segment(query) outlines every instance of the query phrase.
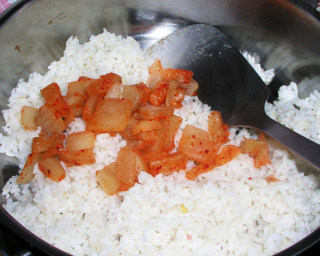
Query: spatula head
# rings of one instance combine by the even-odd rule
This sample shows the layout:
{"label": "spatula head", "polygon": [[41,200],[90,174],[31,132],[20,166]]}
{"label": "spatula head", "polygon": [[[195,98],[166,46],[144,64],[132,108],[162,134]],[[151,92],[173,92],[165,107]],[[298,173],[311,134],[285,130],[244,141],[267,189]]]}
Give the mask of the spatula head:
{"label": "spatula head", "polygon": [[146,53],[153,58],[159,58],[162,62],[163,66],[169,68],[178,68],[190,70],[194,72],[194,78],[198,81],[199,85],[198,95],[201,100],[212,107],[212,108],[221,112],[225,122],[233,126],[240,126],[255,127],[255,123],[259,117],[259,112],[264,112],[264,106],[269,94],[268,88],[238,50],[234,48],[226,37],[217,29],[212,26],[206,25],[196,24],[178,30],[149,48]]}

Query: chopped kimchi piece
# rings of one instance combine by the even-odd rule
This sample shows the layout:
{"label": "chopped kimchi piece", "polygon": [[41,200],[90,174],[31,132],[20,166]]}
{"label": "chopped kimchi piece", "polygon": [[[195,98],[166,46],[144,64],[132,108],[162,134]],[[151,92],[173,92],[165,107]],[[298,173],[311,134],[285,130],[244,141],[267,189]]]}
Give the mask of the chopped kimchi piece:
{"label": "chopped kimchi piece", "polygon": [[21,123],[24,129],[27,130],[35,130],[37,129],[37,125],[35,121],[35,117],[36,117],[38,113],[38,109],[28,106],[23,106],[21,114]]}
{"label": "chopped kimchi piece", "polygon": [[123,98],[123,94],[124,88],[127,86],[125,85],[120,83],[116,83],[112,85],[107,92],[104,97],[105,99],[108,98],[116,98],[121,99]]}
{"label": "chopped kimchi piece", "polygon": [[150,174],[158,174],[162,173],[164,175],[168,175],[173,173],[174,172],[179,171],[186,168],[186,165],[188,161],[188,159],[185,155],[180,152],[176,152],[156,160],[152,160],[148,162],[149,170]]}
{"label": "chopped kimchi piece", "polygon": [[149,76],[147,84],[151,89],[162,79],[161,75],[161,71],[163,70],[161,63],[162,62],[158,59],[156,59],[153,64],[149,67],[149,72],[150,76]]}
{"label": "chopped kimchi piece", "polygon": [[190,83],[186,84],[180,84],[180,86],[186,89],[186,94],[190,96],[195,96],[198,88],[199,87],[198,82],[193,79],[191,79]]}
{"label": "chopped kimchi piece", "polygon": [[104,75],[97,79],[92,80],[91,84],[86,88],[86,92],[88,95],[92,95],[95,94],[100,96],[104,96],[112,85],[116,83],[122,83],[122,78],[118,75],[113,73],[109,73],[109,74]]}
{"label": "chopped kimchi piece", "polygon": [[68,150],[61,150],[59,154],[58,153],[58,158],[62,161],[68,166],[79,166],[91,164],[95,163],[95,157],[94,153],[92,149],[83,149],[81,150],[72,151]]}
{"label": "chopped kimchi piece", "polygon": [[41,161],[41,153],[30,153],[28,157],[25,164],[24,168],[21,171],[16,181],[19,184],[25,184],[29,182],[33,179],[34,175],[33,171],[34,169],[35,164],[39,162],[40,159]]}
{"label": "chopped kimchi piece", "polygon": [[88,123],[92,116],[95,110],[99,100],[99,96],[94,94],[94,95],[89,96],[86,101],[83,107],[82,112],[82,117],[85,122]]}
{"label": "chopped kimchi piece", "polygon": [[71,151],[75,151],[85,149],[91,149],[94,147],[95,139],[95,135],[93,132],[89,131],[82,131],[84,132],[80,132],[71,134],[67,137],[66,148],[67,150]]}
{"label": "chopped kimchi piece", "polygon": [[200,163],[209,163],[212,157],[215,152],[208,132],[199,128],[187,124],[183,131],[179,144],[179,150],[183,152],[187,156],[192,159]]}
{"label": "chopped kimchi piece", "polygon": [[162,128],[161,122],[158,120],[140,120],[132,126],[132,135],[136,135],[144,132],[151,131],[153,130]]}
{"label": "chopped kimchi piece", "polygon": [[223,123],[221,112],[217,111],[213,111],[209,116],[208,129],[211,139],[214,145],[217,149],[219,149],[221,145],[227,142],[228,142],[229,133],[228,126],[227,124]]}
{"label": "chopped kimchi piece", "polygon": [[167,118],[167,117],[172,115],[173,114],[173,110],[174,109],[163,106],[158,106],[149,105],[139,108],[139,114],[140,118],[148,120],[152,120],[156,119]]}
{"label": "chopped kimchi piece", "polygon": [[132,110],[136,109],[140,102],[142,98],[143,94],[142,95],[143,92],[138,89],[135,85],[132,85],[130,86],[117,83],[110,87],[110,88],[105,96],[105,98],[110,98],[127,99],[131,101],[133,105],[132,108]]}
{"label": "chopped kimchi piece", "polygon": [[147,102],[148,104],[150,98],[151,92],[150,88],[149,88],[143,83],[138,83],[140,84],[136,84],[135,87],[139,90],[141,97],[139,105],[142,106],[147,105]]}
{"label": "chopped kimchi piece", "polygon": [[271,161],[269,155],[269,147],[268,143],[264,140],[260,140],[248,139],[239,144],[242,151],[242,153],[247,154],[254,158],[254,167],[259,168],[263,166],[271,163]]}
{"label": "chopped kimchi piece", "polygon": [[63,104],[60,109],[57,110],[59,111],[64,122],[66,126],[67,127],[70,123],[74,121],[75,116],[74,113],[73,108],[69,107],[64,101]]}
{"label": "chopped kimchi piece", "polygon": [[175,148],[175,142],[174,144],[175,136],[175,135],[179,128],[182,121],[182,118],[178,116],[174,115],[173,115],[167,119],[163,119],[164,124],[162,125],[167,125],[166,136],[165,134],[164,142],[163,146],[165,150],[169,152]]}
{"label": "chopped kimchi piece", "polygon": [[137,86],[131,85],[133,86],[126,86],[124,89],[123,94],[123,98],[131,101],[133,105],[132,106],[132,110],[135,110],[137,108],[141,101],[143,96],[143,92],[136,87]]}
{"label": "chopped kimchi piece", "polygon": [[221,166],[229,162],[233,159],[237,157],[241,152],[241,150],[239,147],[232,145],[227,145],[221,149],[221,152],[213,157],[210,162],[211,163],[202,163],[190,170],[186,172],[186,178],[190,180],[193,180],[201,174],[208,172],[215,168],[219,166]]}
{"label": "chopped kimchi piece", "polygon": [[53,107],[49,105],[46,104],[41,107],[40,108],[37,114],[35,119],[35,123],[42,128],[44,132],[51,133],[61,133],[65,130],[67,126],[64,121],[60,112],[58,111]]}
{"label": "chopped kimchi piece", "polygon": [[186,94],[186,89],[180,87],[178,82],[173,80],[174,81],[170,81],[167,92],[165,101],[165,105],[168,107],[178,108],[182,107],[182,103],[181,102],[183,101]]}
{"label": "chopped kimchi piece", "polygon": [[130,147],[124,147],[119,151],[116,162],[117,162],[118,169],[115,175],[118,180],[122,183],[126,184],[130,186],[133,186],[136,178],[138,175],[140,171],[144,171],[147,168],[145,163],[142,157],[139,152],[135,149]]}
{"label": "chopped kimchi piece", "polygon": [[276,175],[272,174],[267,177],[265,179],[267,183],[276,182],[280,180],[274,176]]}
{"label": "chopped kimchi piece", "polygon": [[61,165],[58,159],[53,157],[48,158],[42,159],[38,163],[40,171],[46,176],[51,179],[58,182],[59,181],[63,180],[66,176],[66,173],[64,169]]}
{"label": "chopped kimchi piece", "polygon": [[60,151],[59,149],[55,147],[52,147],[50,148],[46,151],[42,153],[41,157],[44,158],[53,157],[58,155]]}
{"label": "chopped kimchi piece", "polygon": [[158,158],[160,154],[166,154],[167,156],[167,152],[164,148],[164,145],[168,127],[166,125],[162,125],[162,128],[160,129],[154,130],[156,140],[151,143],[150,143],[147,145],[141,150],[144,157],[150,159],[154,158]]}
{"label": "chopped kimchi piece", "polygon": [[168,84],[167,80],[160,80],[154,87],[150,95],[150,104],[156,106],[160,106],[165,102],[168,89]]}
{"label": "chopped kimchi piece", "polygon": [[53,83],[40,90],[41,93],[47,104],[59,109],[63,103],[63,101],[61,91],[59,86],[57,83]]}
{"label": "chopped kimchi piece", "polygon": [[78,95],[71,95],[63,96],[63,99],[66,104],[71,108],[73,112],[75,117],[80,117],[82,114],[82,110],[87,98],[86,96],[81,96],[80,94]]}
{"label": "chopped kimchi piece", "polygon": [[92,83],[93,79],[92,79],[85,77],[80,77],[78,81],[75,81],[68,84],[68,91],[67,95],[84,96],[86,96],[86,90],[88,86]]}
{"label": "chopped kimchi piece", "polygon": [[136,139],[144,141],[149,141],[147,142],[151,143],[155,142],[158,138],[157,132],[154,130],[150,130],[152,131],[148,131],[142,132],[138,134],[133,138]]}
{"label": "chopped kimchi piece", "polygon": [[133,139],[134,139],[134,137],[132,133],[132,128],[138,121],[139,123],[139,119],[135,118],[137,117],[131,116],[127,124],[127,125],[124,130],[120,132],[121,136],[122,136],[126,139],[128,140]]}
{"label": "chopped kimchi piece", "polygon": [[64,147],[63,143],[66,136],[64,134],[58,133],[47,134],[41,133],[39,137],[37,137],[33,138],[32,147],[32,153],[39,153],[44,152],[50,149],[51,148],[61,149]]}
{"label": "chopped kimchi piece", "polygon": [[104,192],[109,195],[113,195],[118,192],[119,189],[121,185],[121,183],[115,176],[115,174],[117,170],[117,164],[118,163],[114,162],[105,167],[103,169],[96,172],[96,178],[98,183],[101,187]]}
{"label": "chopped kimchi piece", "polygon": [[259,168],[265,165],[270,164],[271,164],[271,161],[269,155],[269,146],[266,141],[264,146],[262,147],[260,151],[254,158],[254,164],[256,168]]}
{"label": "chopped kimchi piece", "polygon": [[188,70],[176,69],[165,69],[161,71],[161,76],[163,79],[170,80],[175,80],[181,83],[185,84],[189,84],[192,78],[193,74],[193,72]]}
{"label": "chopped kimchi piece", "polygon": [[127,191],[133,186],[126,184],[122,183],[119,188],[117,192],[122,192]]}
{"label": "chopped kimchi piece", "polygon": [[99,101],[97,105],[96,109],[92,116],[87,125],[87,130],[93,131],[98,133],[118,131],[123,131],[127,125],[130,118],[132,106],[132,102],[130,100],[122,99],[104,99],[106,100]]}

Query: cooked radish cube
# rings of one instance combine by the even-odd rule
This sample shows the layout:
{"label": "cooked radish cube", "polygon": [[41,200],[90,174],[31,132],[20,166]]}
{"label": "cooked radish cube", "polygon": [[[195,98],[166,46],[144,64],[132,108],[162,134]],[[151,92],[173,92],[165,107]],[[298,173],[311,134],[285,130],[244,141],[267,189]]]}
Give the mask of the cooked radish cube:
{"label": "cooked radish cube", "polygon": [[183,88],[179,86],[180,83],[176,81],[172,80],[174,81],[170,81],[166,97],[165,104],[168,107],[179,108],[182,106],[181,102],[183,101],[186,94],[186,89]]}
{"label": "cooked radish cube", "polygon": [[117,84],[112,85],[108,91],[105,96],[105,98],[110,98],[127,99],[131,101],[133,105],[132,107],[132,111],[133,110],[137,107],[141,100],[143,95],[142,96],[142,92],[141,92],[133,85],[130,86],[117,83]]}
{"label": "cooked radish cube", "polygon": [[[144,157],[150,159],[158,159],[159,155],[167,155],[167,151],[164,149],[164,145],[167,133],[167,129],[168,129],[167,125],[164,124],[167,122],[163,122],[162,128],[160,129],[154,130],[156,140],[143,148],[142,152]],[[165,120],[160,120],[162,121],[167,121]]]}
{"label": "cooked radish cube", "polygon": [[66,173],[64,169],[61,165],[58,159],[53,157],[48,158],[42,159],[38,163],[40,171],[46,176],[51,179],[58,182],[59,181],[63,180],[66,176]]}
{"label": "cooked radish cube", "polygon": [[161,63],[162,62],[158,59],[156,59],[153,64],[149,67],[149,71],[150,77],[149,75],[148,81],[147,83],[150,88],[152,88],[162,79],[161,75],[161,71],[163,70]]}
{"label": "cooked radish cube", "polygon": [[49,105],[59,108],[63,102],[62,97],[61,91],[59,86],[57,83],[53,83],[51,84],[40,90],[40,91],[46,102]]}
{"label": "cooked radish cube", "polygon": [[140,153],[136,149],[135,152],[135,160],[136,164],[135,166],[136,172],[136,176],[138,176],[140,172],[145,171],[143,172],[148,172],[148,166],[145,160]]}
{"label": "cooked radish cube", "polygon": [[121,192],[128,191],[132,186],[125,184],[122,183],[119,188],[118,191],[119,192]]}
{"label": "cooked radish cube", "polygon": [[124,89],[123,94],[123,98],[131,101],[133,105],[132,106],[132,110],[135,110],[137,108],[141,101],[143,96],[142,92],[135,86],[133,85],[131,86],[126,86]]}
{"label": "cooked radish cube", "polygon": [[259,153],[255,156],[254,161],[255,159],[254,164],[256,168],[260,168],[265,165],[270,164],[271,164],[271,161],[269,155],[269,147],[267,143],[261,148],[261,149]]}
{"label": "cooked radish cube", "polygon": [[78,81],[75,81],[68,84],[68,91],[67,95],[80,95],[85,96],[86,94],[86,90],[88,86],[92,83],[93,79],[92,79],[85,77],[80,77]]}
{"label": "cooked radish cube", "polygon": [[[129,147],[125,147],[120,150],[118,154],[116,162],[117,162],[118,169],[116,173],[116,177],[120,182],[131,186],[134,185],[135,180],[137,176],[142,169],[144,169],[143,159],[140,154],[137,150]],[[136,162],[139,161],[139,163]]]}
{"label": "cooked radish cube", "polygon": [[69,106],[73,109],[74,114],[76,117],[80,117],[82,113],[82,110],[87,98],[86,91],[87,88],[92,82],[94,80],[86,77],[80,77],[78,81],[72,82],[68,84],[68,91],[67,95],[63,97],[63,99],[67,104]]}
{"label": "cooked radish cube", "polygon": [[137,148],[139,150],[143,150],[155,141],[144,140],[134,139],[131,140],[128,140],[127,142],[127,146],[130,147]]}
{"label": "cooked radish cube", "polygon": [[117,84],[113,84],[109,89],[104,97],[105,99],[110,98],[115,98],[122,99],[123,97],[123,93],[124,89],[126,86],[126,85],[119,83],[115,83]]}
{"label": "cooked radish cube", "polygon": [[141,97],[139,105],[142,106],[146,105],[149,102],[151,93],[150,87],[149,89],[144,83],[139,83],[141,84],[136,84],[135,87],[139,90]]}
{"label": "cooked radish cube", "polygon": [[66,149],[70,151],[75,151],[85,149],[91,149],[94,147],[95,139],[95,135],[93,132],[89,131],[82,131],[84,132],[73,133],[75,134],[70,134],[67,138]]}
{"label": "cooked radish cube", "polygon": [[148,162],[149,169],[151,173],[163,173],[164,175],[168,175],[173,173],[174,172],[179,171],[186,168],[186,165],[188,161],[188,159],[185,155],[180,152],[175,153],[171,154],[163,158],[157,160],[153,160]]}
{"label": "cooked radish cube", "polygon": [[26,161],[26,163],[24,167],[20,173],[16,181],[19,184],[25,184],[29,182],[33,179],[34,175],[33,171],[34,169],[35,164],[41,160],[41,153],[33,153],[29,155]]}
{"label": "cooked radish cube", "polygon": [[240,147],[242,151],[242,153],[247,154],[248,154],[253,157],[255,157],[267,143],[266,141],[250,139],[248,139],[246,140],[241,142]]}
{"label": "cooked radish cube", "polygon": [[224,124],[222,119],[221,112],[217,111],[213,111],[209,116],[208,129],[211,139],[215,147],[219,150],[220,146],[228,141],[229,133],[227,124]]}
{"label": "cooked radish cube", "polygon": [[87,98],[87,99],[82,110],[82,117],[85,122],[88,123],[92,116],[95,110],[99,100],[99,96],[97,95],[92,95]]}
{"label": "cooked radish cube", "polygon": [[132,134],[132,128],[138,121],[139,123],[139,119],[135,118],[137,117],[131,116],[129,120],[125,129],[121,132],[120,131],[121,136],[125,137],[124,138],[128,140],[133,139],[135,139],[133,135]]}
{"label": "cooked radish cube", "polygon": [[74,95],[68,95],[63,97],[64,102],[73,110],[74,114],[76,117],[80,117],[82,114],[82,110],[84,105],[86,101],[86,96]]}
{"label": "cooked radish cube", "polygon": [[54,133],[49,135],[47,134],[40,134],[40,136],[33,139],[32,146],[32,153],[37,153],[44,152],[52,148],[60,149],[64,147],[63,143],[66,135],[58,133]]}
{"label": "cooked radish cube", "polygon": [[75,116],[74,113],[73,108],[69,107],[64,101],[63,104],[60,109],[57,110],[59,111],[66,126],[67,127],[70,123],[74,121]]}
{"label": "cooked radish cube", "polygon": [[202,163],[190,170],[186,172],[186,178],[190,180],[193,180],[201,174],[208,172],[217,167],[225,164],[229,162],[235,158],[241,153],[241,149],[239,147],[232,145],[227,145],[220,150],[222,151],[218,154],[213,156],[209,164],[205,163]]}
{"label": "cooked radish cube", "polygon": [[173,114],[173,110],[174,109],[163,106],[156,106],[149,105],[139,108],[139,116],[143,119],[150,120],[157,119],[166,118],[172,115]]}
{"label": "cooked radish cube", "polygon": [[209,133],[204,130],[201,129],[194,126],[188,125],[187,124],[183,131],[179,144],[179,150],[183,152],[185,155],[194,160],[201,163],[208,163],[210,160],[214,152],[212,143],[210,139]]}
{"label": "cooked radish cube", "polygon": [[28,106],[23,106],[21,113],[21,123],[24,129],[27,130],[36,130],[37,128],[36,122],[35,121],[35,117],[36,117],[38,113],[38,109]]}
{"label": "cooked radish cube", "polygon": [[95,163],[95,157],[94,153],[92,149],[83,149],[81,150],[74,151],[64,150],[60,151],[59,155],[58,153],[58,158],[62,161],[66,163],[66,165],[71,166],[78,166],[87,165]]}
{"label": "cooked radish cube", "polygon": [[175,147],[175,146],[174,142],[176,133],[179,128],[182,121],[182,118],[178,116],[173,115],[167,119],[163,119],[163,121],[169,120],[168,121],[166,125],[168,127],[166,135],[164,139],[164,145],[163,145],[165,150],[170,151],[174,149]]}
{"label": "cooked radish cube", "polygon": [[130,100],[122,99],[106,99],[99,102],[98,103],[95,111],[92,116],[87,125],[87,130],[93,131],[98,133],[118,131],[123,131],[127,125],[131,114],[132,104]]}
{"label": "cooked radish cube", "polygon": [[241,152],[241,149],[238,147],[234,145],[225,145],[227,146],[222,147],[219,153],[215,155],[211,164],[211,165],[215,167],[223,165],[229,162],[233,159],[237,157]]}
{"label": "cooked radish cube", "polygon": [[35,119],[35,123],[42,128],[44,132],[51,133],[61,133],[65,130],[67,126],[64,121],[59,111],[58,111],[53,107],[49,105],[45,104],[44,106],[40,107]]}
{"label": "cooked radish cube", "polygon": [[252,157],[254,157],[254,164],[256,168],[259,168],[263,166],[271,163],[271,161],[269,155],[269,147],[268,143],[264,140],[257,140],[250,139],[243,141],[240,145],[240,147],[242,151],[242,153],[248,154]]}
{"label": "cooked radish cube", "polygon": [[119,189],[121,185],[121,183],[115,176],[116,170],[117,172],[117,166],[116,162],[114,162],[105,167],[101,170],[97,171],[96,176],[97,181],[98,183],[101,187],[104,192],[109,195],[113,195],[118,192]]}
{"label": "cooked radish cube", "polygon": [[156,131],[154,130],[150,130],[152,131],[148,131],[140,133],[135,136],[136,139],[144,141],[149,141],[147,142],[152,143],[154,142],[158,139],[158,135]]}
{"label": "cooked radish cube", "polygon": [[43,152],[41,157],[44,158],[54,157],[58,155],[60,152],[60,150],[59,149],[55,147],[52,147],[47,150],[48,151]]}
{"label": "cooked radish cube", "polygon": [[198,82],[193,79],[191,79],[190,83],[187,84],[181,83],[180,86],[186,89],[186,94],[191,96],[195,96],[198,88],[199,87]]}
{"label": "cooked radish cube", "polygon": [[112,85],[116,83],[122,83],[122,77],[117,74],[110,72],[112,73],[109,73],[105,75],[100,76],[101,79],[104,80],[105,83]]}
{"label": "cooked radish cube", "polygon": [[133,125],[132,130],[132,135],[136,135],[144,132],[151,131],[153,130],[162,128],[161,122],[157,120],[141,120],[139,121]]}
{"label": "cooked radish cube", "polygon": [[159,106],[163,104],[165,101],[168,89],[168,81],[166,80],[160,80],[153,88],[151,93],[150,96],[150,104],[155,106]]}
{"label": "cooked radish cube", "polygon": [[185,84],[189,84],[191,81],[193,74],[193,72],[188,70],[176,69],[165,69],[161,71],[161,76],[162,78],[170,81],[171,80],[175,80],[181,83]]}
{"label": "cooked radish cube", "polygon": [[98,95],[103,96],[106,94],[108,90],[113,84],[117,83],[121,83],[122,81],[121,77],[119,75],[112,73],[110,73],[100,77],[100,79],[94,79],[88,87],[87,87],[86,91],[88,95],[92,95],[94,94]]}

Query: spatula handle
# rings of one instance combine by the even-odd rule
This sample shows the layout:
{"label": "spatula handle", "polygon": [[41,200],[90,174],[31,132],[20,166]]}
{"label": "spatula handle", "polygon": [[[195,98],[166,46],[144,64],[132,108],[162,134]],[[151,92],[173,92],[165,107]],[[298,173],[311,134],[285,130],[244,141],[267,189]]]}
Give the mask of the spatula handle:
{"label": "spatula handle", "polygon": [[268,135],[276,140],[282,144],[286,147],[293,153],[299,156],[311,165],[320,171],[320,145],[302,136],[288,128],[280,124],[266,115],[262,122],[259,123],[257,128],[261,129],[263,131]]}

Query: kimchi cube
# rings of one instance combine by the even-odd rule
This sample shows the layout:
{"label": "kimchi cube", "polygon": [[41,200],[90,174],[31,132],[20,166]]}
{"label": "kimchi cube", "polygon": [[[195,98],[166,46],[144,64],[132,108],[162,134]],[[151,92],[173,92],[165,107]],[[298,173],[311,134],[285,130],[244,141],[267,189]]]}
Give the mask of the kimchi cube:
{"label": "kimchi cube", "polygon": [[121,183],[115,176],[115,174],[117,170],[117,166],[116,162],[114,162],[105,167],[103,169],[96,172],[96,176],[97,182],[101,187],[104,192],[109,195],[113,195],[118,192],[119,187],[120,189]]}
{"label": "kimchi cube", "polygon": [[46,176],[51,179],[55,181],[59,181],[63,180],[66,176],[66,174],[65,170],[61,165],[58,159],[54,157],[50,157],[50,158],[41,159],[38,164],[39,166],[40,171]]}
{"label": "kimchi cube", "polygon": [[38,109],[28,106],[23,106],[21,113],[21,123],[24,129],[27,130],[35,130],[37,129],[37,125],[35,121],[35,117],[36,117],[38,113]]}
{"label": "kimchi cube", "polygon": [[94,147],[95,139],[95,135],[93,132],[89,131],[82,131],[84,132],[80,132],[71,134],[67,137],[66,148],[67,150],[74,151],[85,149],[91,149]]}
{"label": "kimchi cube", "polygon": [[183,152],[185,155],[189,157],[189,158],[201,163],[205,163],[209,162],[214,152],[212,142],[211,142],[209,133],[206,131],[191,125],[186,125],[186,126],[183,131],[179,144],[179,150]]}
{"label": "kimchi cube", "polygon": [[98,103],[95,111],[92,116],[87,125],[87,130],[93,131],[98,133],[118,131],[123,131],[127,125],[131,114],[132,104],[130,100],[122,99],[106,99],[99,102]]}

